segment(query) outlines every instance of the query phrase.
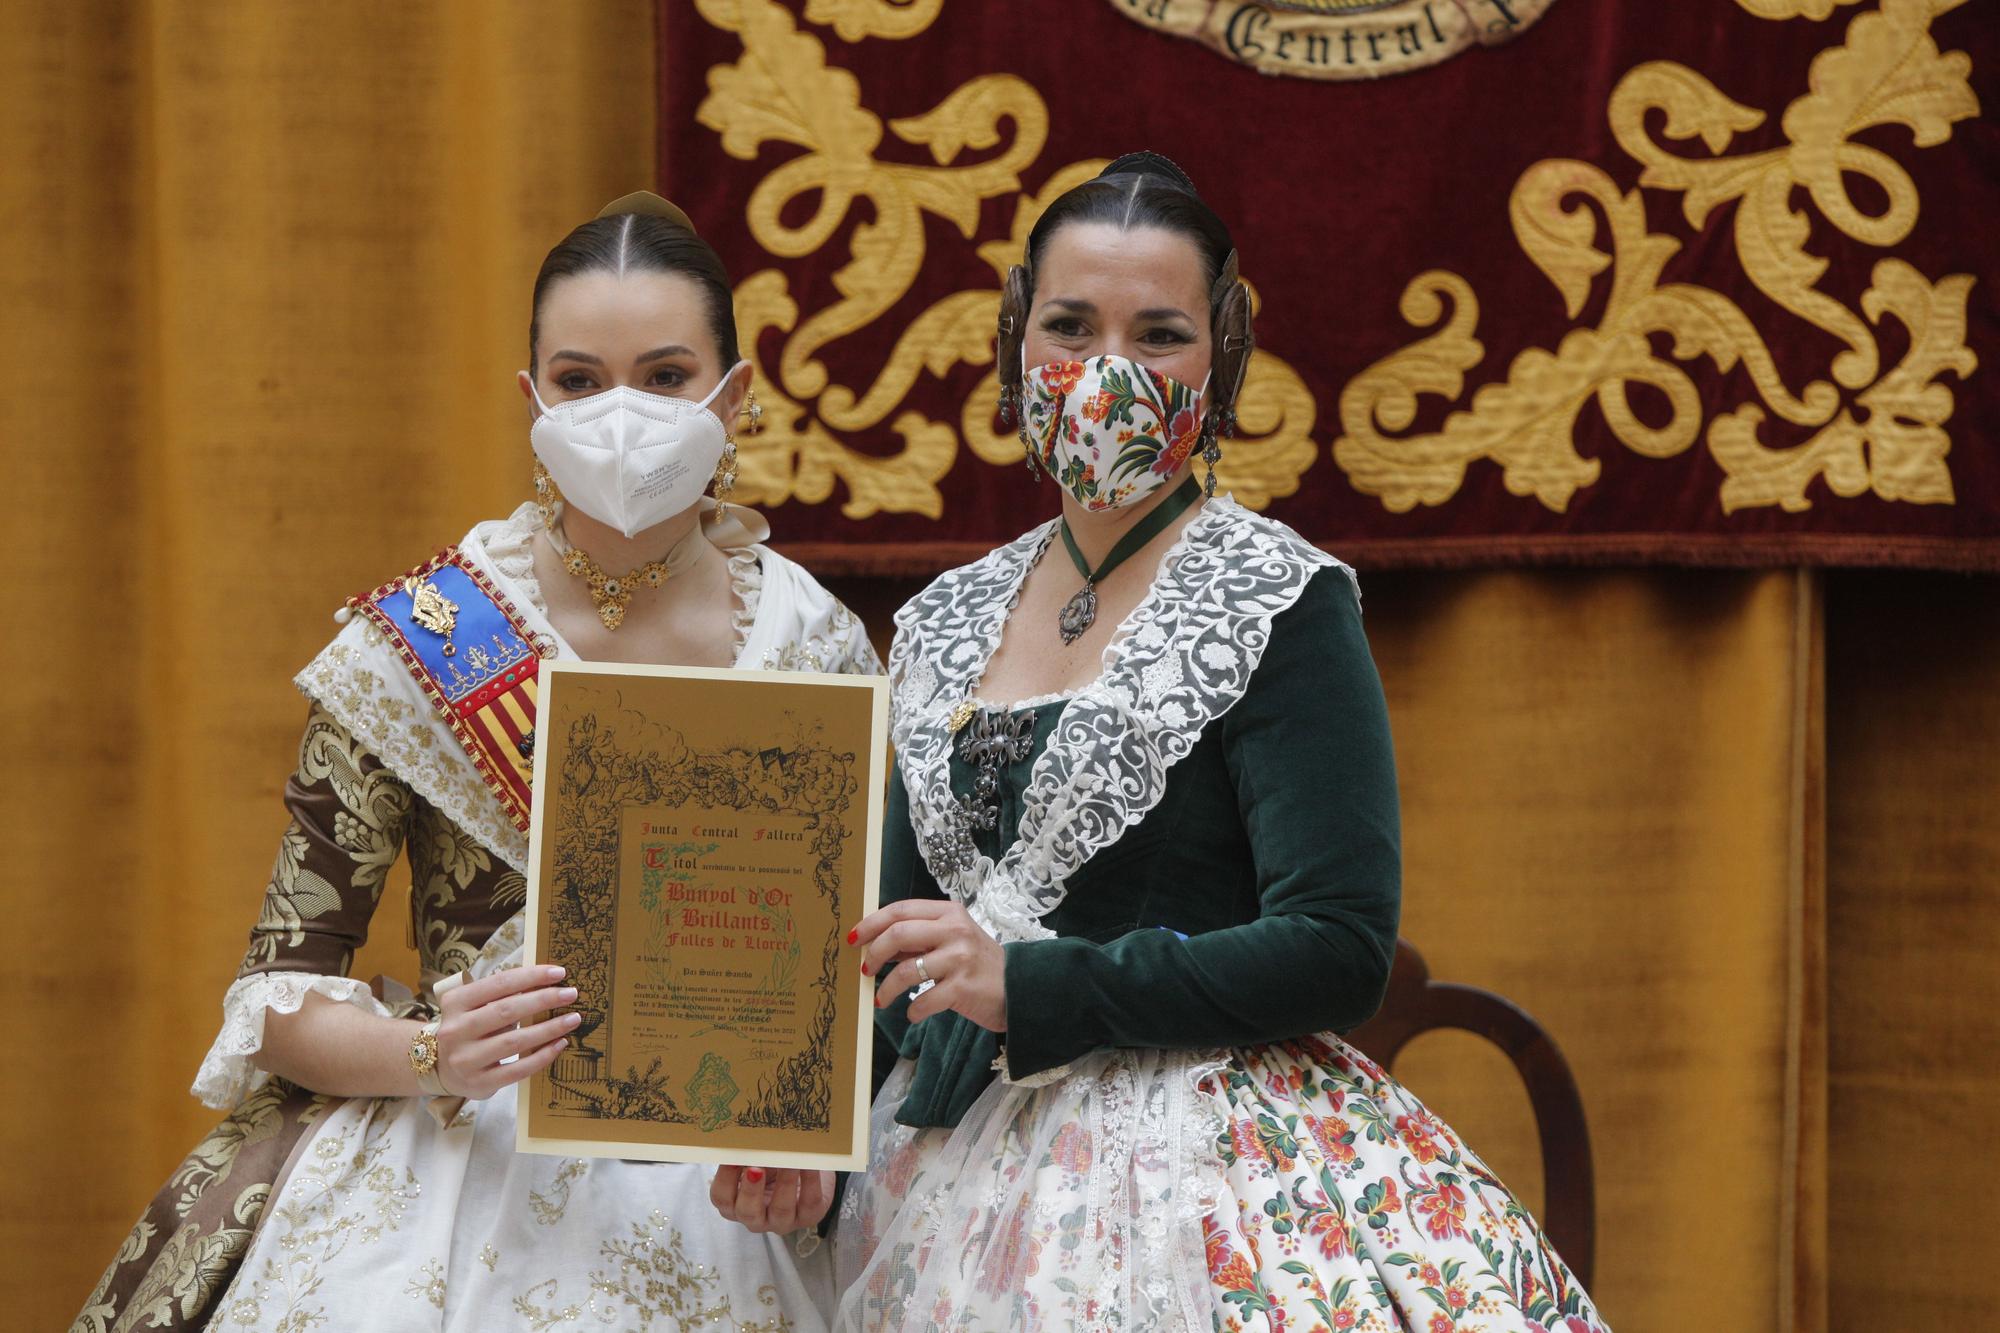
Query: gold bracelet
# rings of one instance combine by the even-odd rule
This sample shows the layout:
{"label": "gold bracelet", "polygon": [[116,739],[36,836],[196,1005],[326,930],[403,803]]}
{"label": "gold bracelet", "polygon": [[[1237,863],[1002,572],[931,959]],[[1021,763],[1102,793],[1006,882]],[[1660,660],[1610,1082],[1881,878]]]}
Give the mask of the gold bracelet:
{"label": "gold bracelet", "polygon": [[439,1035],[440,1021],[435,1019],[422,1025],[412,1040],[410,1051],[410,1062],[418,1083],[424,1093],[431,1096],[443,1096],[450,1095],[439,1074]]}

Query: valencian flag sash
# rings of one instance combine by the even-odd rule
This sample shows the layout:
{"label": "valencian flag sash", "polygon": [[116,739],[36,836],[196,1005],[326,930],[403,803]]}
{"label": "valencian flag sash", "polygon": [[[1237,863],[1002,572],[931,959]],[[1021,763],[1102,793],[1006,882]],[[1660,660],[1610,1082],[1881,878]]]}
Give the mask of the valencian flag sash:
{"label": "valencian flag sash", "polygon": [[455,547],[348,604],[381,630],[518,829],[525,833],[529,826],[539,659],[554,652],[554,643],[538,639],[492,582]]}

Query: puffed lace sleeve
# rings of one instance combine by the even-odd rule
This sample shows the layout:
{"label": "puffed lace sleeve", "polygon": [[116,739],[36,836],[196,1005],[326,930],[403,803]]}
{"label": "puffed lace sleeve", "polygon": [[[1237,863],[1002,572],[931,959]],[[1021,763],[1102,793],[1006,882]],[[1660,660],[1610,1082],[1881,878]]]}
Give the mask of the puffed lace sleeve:
{"label": "puffed lace sleeve", "polygon": [[388,872],[405,844],[414,806],[411,791],[316,703],[308,717],[297,770],[286,783],[284,798],[291,816],[238,977],[225,995],[222,1027],[200,1068],[191,1091],[209,1107],[231,1107],[267,1077],[251,1060],[262,1047],[266,1012],[295,1013],[313,992],[386,1016],[390,1013],[363,982],[345,975],[366,934]]}

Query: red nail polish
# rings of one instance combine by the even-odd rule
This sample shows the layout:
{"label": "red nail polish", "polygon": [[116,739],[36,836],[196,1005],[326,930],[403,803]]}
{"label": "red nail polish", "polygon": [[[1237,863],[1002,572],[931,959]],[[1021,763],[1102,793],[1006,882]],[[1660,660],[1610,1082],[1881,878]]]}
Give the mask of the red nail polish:
{"label": "red nail polish", "polygon": [[846,938],[848,943],[852,945],[858,942],[858,928],[849,930]]}
{"label": "red nail polish", "polygon": [[760,1183],[764,1177],[764,1173],[762,1169],[753,1167],[745,1170],[744,1175],[745,1179],[752,1183]]}
{"label": "red nail polish", "polygon": [[860,970],[863,976],[871,975],[870,966],[865,961],[860,964]]}

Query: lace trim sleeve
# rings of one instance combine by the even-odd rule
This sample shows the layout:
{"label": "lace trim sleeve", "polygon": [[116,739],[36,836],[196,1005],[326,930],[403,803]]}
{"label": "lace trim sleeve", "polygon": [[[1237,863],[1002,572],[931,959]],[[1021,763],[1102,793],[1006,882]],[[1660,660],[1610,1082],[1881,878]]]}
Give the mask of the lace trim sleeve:
{"label": "lace trim sleeve", "polygon": [[486,556],[503,575],[514,583],[535,611],[547,616],[548,608],[534,565],[533,536],[539,528],[538,515],[532,502],[525,502],[506,518],[481,524],[475,531],[483,546]]}
{"label": "lace trim sleeve", "polygon": [[234,983],[225,995],[223,1025],[203,1061],[190,1091],[206,1105],[220,1110],[232,1107],[270,1076],[249,1058],[262,1048],[266,1012],[295,1013],[302,1007],[308,994],[318,992],[337,1002],[350,1003],[380,1017],[393,1017],[365,983],[355,978],[308,973],[276,972],[245,976]]}
{"label": "lace trim sleeve", "polygon": [[1029,1088],[1041,1088],[1068,1079],[1075,1071],[1075,1062],[1066,1063],[1052,1068],[1016,1077],[1009,1068],[1007,1049],[1003,1042],[999,1055],[992,1064],[992,1069],[1008,1084]]}

